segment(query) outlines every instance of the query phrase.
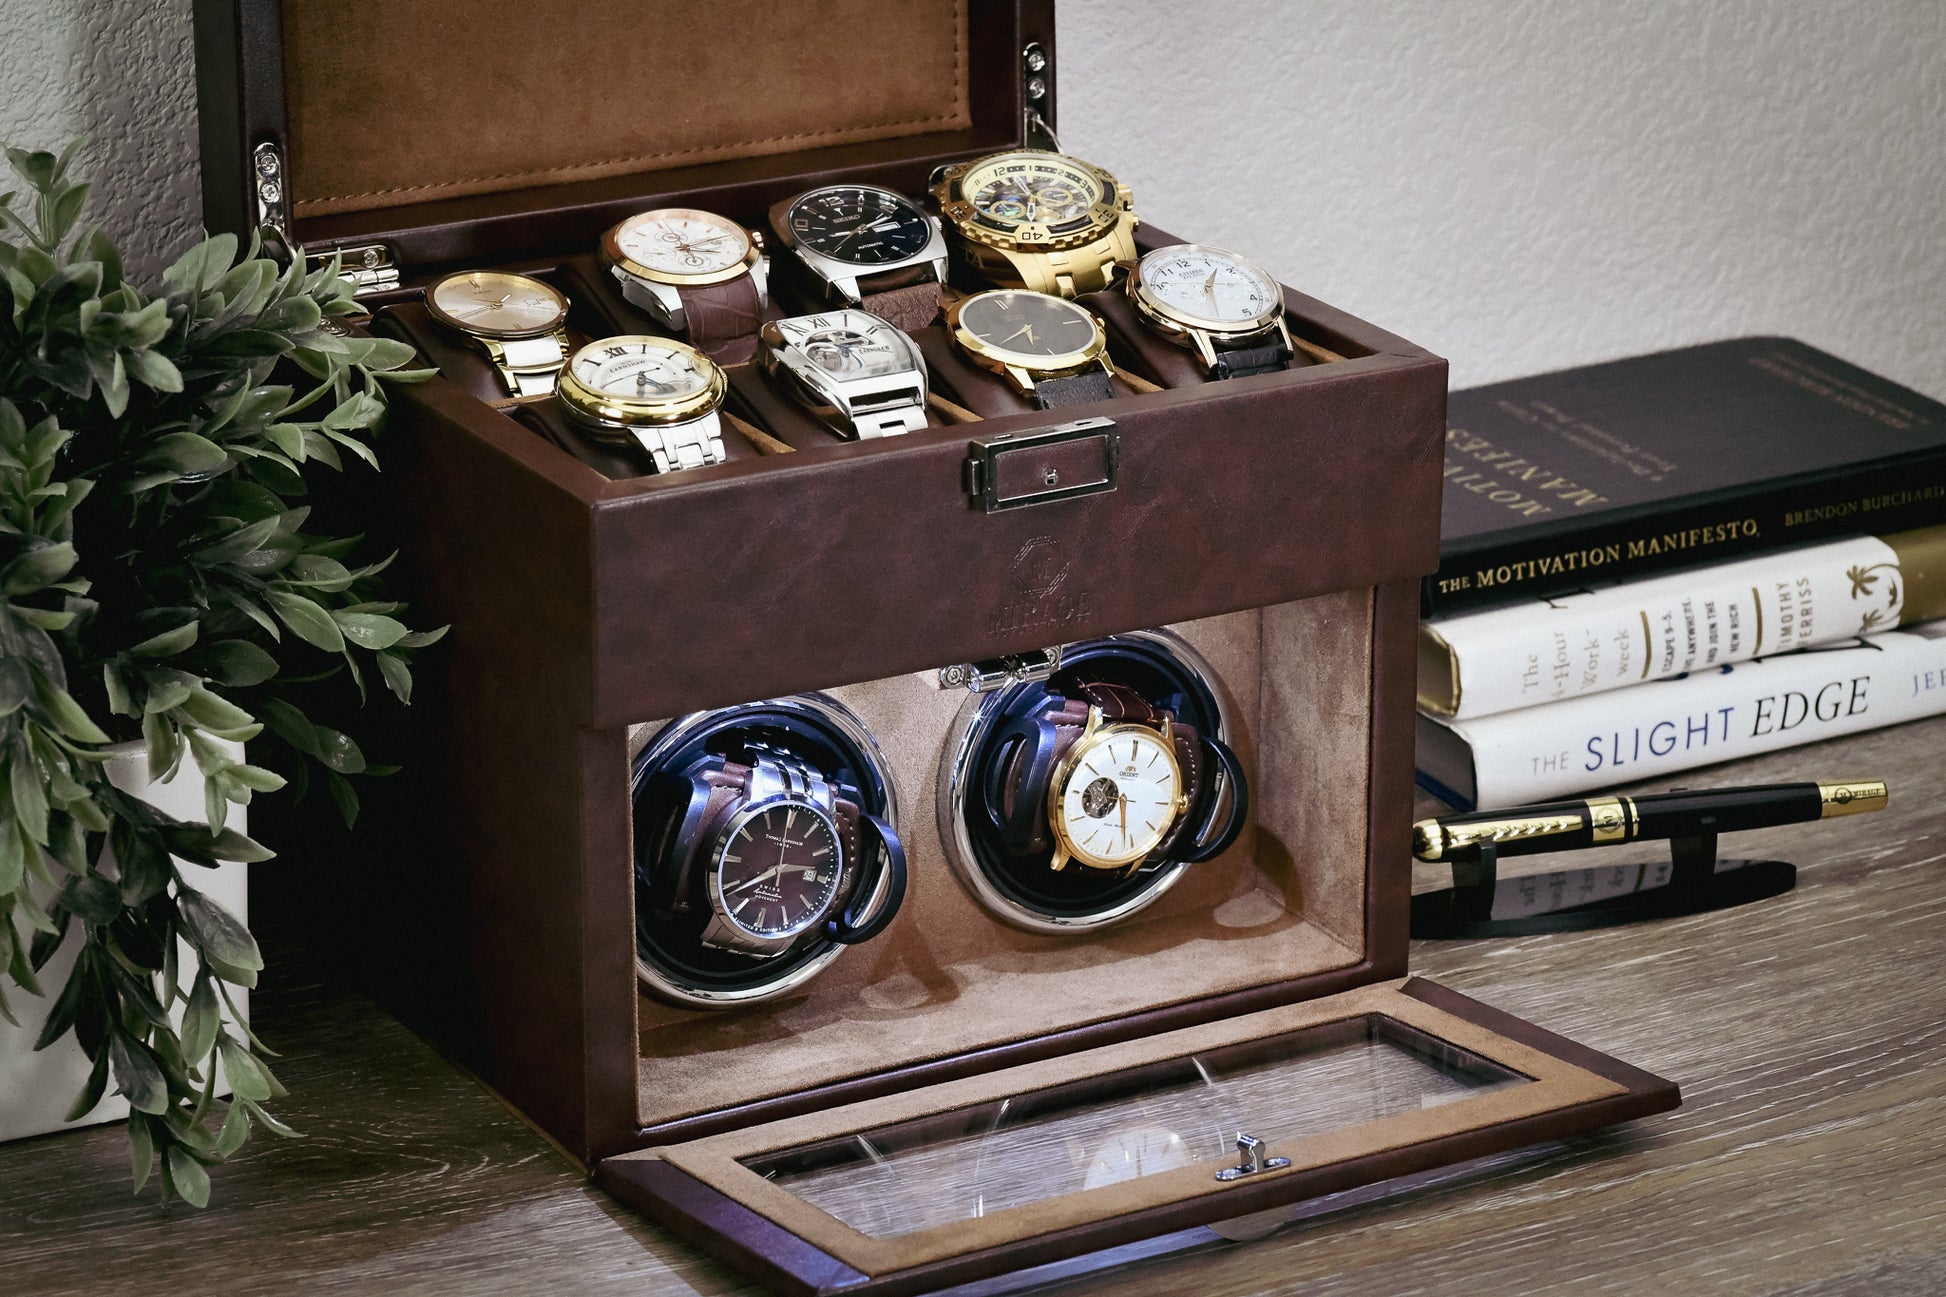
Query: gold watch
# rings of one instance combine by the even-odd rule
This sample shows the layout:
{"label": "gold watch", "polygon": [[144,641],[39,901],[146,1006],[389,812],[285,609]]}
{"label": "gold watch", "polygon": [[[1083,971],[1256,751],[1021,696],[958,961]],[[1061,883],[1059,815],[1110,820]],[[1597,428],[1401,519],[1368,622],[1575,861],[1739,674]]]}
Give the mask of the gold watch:
{"label": "gold watch", "polygon": [[1109,380],[1114,371],[1106,353],[1106,332],[1099,319],[1079,304],[1043,293],[1005,288],[971,295],[948,305],[945,324],[951,341],[975,364],[1005,376],[1015,389],[1042,410],[1113,398]]}
{"label": "gold watch", "polygon": [[590,435],[609,440],[632,440],[651,456],[658,473],[724,462],[726,457],[718,412],[727,391],[727,380],[721,368],[694,347],[670,339],[644,335],[622,335],[593,342],[576,351],[562,372],[557,393],[566,412]]}
{"label": "gold watch", "polygon": [[1131,190],[1106,171],[1076,158],[1042,150],[1014,150],[943,168],[934,174],[931,193],[965,261],[991,283],[1068,297],[1109,288],[1116,263],[1136,258],[1133,233],[1140,219],[1131,211]]}
{"label": "gold watch", "polygon": [[460,334],[489,358],[510,398],[552,393],[571,346],[564,327],[569,307],[568,299],[551,285],[528,275],[497,271],[467,271],[446,276],[432,285],[425,294],[426,311],[436,322]]}

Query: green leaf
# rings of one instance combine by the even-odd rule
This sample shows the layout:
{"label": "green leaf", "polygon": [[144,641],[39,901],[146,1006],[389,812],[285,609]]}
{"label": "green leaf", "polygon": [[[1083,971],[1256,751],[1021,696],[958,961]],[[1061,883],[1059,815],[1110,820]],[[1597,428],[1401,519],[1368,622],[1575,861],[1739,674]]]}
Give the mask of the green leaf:
{"label": "green leaf", "polygon": [[132,646],[129,652],[137,656],[158,658],[172,656],[189,648],[196,642],[198,634],[198,621],[191,620],[171,630],[160,633]]}
{"label": "green leaf", "polygon": [[123,908],[119,889],[107,880],[91,873],[69,878],[59,894],[59,904],[88,923],[105,926],[120,917]]}
{"label": "green leaf", "polygon": [[389,690],[404,704],[409,704],[411,699],[412,681],[410,670],[405,662],[391,653],[381,652],[376,655],[379,669]]}
{"label": "green leaf", "polygon": [[9,595],[33,593],[63,579],[73,567],[78,557],[72,543],[60,542],[26,550],[5,567],[0,586]]}
{"label": "green leaf", "polygon": [[319,744],[317,757],[329,768],[342,774],[356,774],[364,771],[366,763],[361,750],[355,741],[343,733],[321,726],[315,726]]}
{"label": "green leaf", "polygon": [[188,251],[163,273],[164,284],[199,293],[211,288],[227,273],[235,258],[238,238],[232,233],[223,233],[212,237]]}
{"label": "green leaf", "polygon": [[330,774],[327,785],[328,791],[339,811],[342,821],[348,829],[355,827],[360,808],[360,803],[356,791],[347,779],[335,772]]}
{"label": "green leaf", "polygon": [[139,1112],[131,1114],[128,1128],[134,1193],[139,1194],[153,1169],[154,1151],[153,1137],[147,1117]]}
{"label": "green leaf", "polygon": [[72,1123],[87,1115],[104,1097],[108,1075],[110,1056],[106,1051],[95,1058],[87,1081],[64,1117],[64,1121]]}
{"label": "green leaf", "polygon": [[224,981],[245,988],[254,988],[257,983],[257,971],[228,964],[206,954],[203,962],[215,975]]}
{"label": "green leaf", "polygon": [[216,1142],[215,1149],[220,1156],[227,1158],[239,1150],[248,1139],[249,1123],[246,1105],[239,1100],[230,1104]]}
{"label": "green leaf", "polygon": [[21,840],[21,830],[16,824],[0,821],[0,896],[12,895],[19,888],[25,873],[28,846]]}
{"label": "green leaf", "polygon": [[214,1047],[221,1022],[221,1012],[214,986],[207,972],[199,971],[184,1013],[181,1035],[184,1059],[191,1067],[201,1063]]}
{"label": "green leaf", "polygon": [[188,699],[195,690],[194,679],[174,678],[151,682],[144,705],[145,713],[156,714],[171,711]]}
{"label": "green leaf", "polygon": [[30,664],[29,668],[38,700],[56,729],[78,743],[107,744],[110,740],[65,690],[54,685],[38,666]]}
{"label": "green leaf", "polygon": [[391,617],[362,613],[339,612],[332,615],[347,641],[372,650],[382,650],[395,644],[408,633],[408,627]]}
{"label": "green leaf", "polygon": [[238,737],[242,731],[254,729],[256,725],[254,718],[240,708],[206,689],[193,687],[191,695],[178,705],[178,711],[201,728],[220,737]]}
{"label": "green leaf", "polygon": [[401,638],[398,646],[410,649],[426,648],[444,638],[451,626],[443,626],[432,630],[411,633]]}
{"label": "green leaf", "polygon": [[275,792],[283,788],[287,781],[281,776],[265,768],[247,764],[239,764],[227,771],[227,776],[252,792],[263,793]]}
{"label": "green leaf", "polygon": [[260,1102],[272,1098],[272,1083],[266,1071],[255,1057],[226,1037],[219,1045],[219,1052],[226,1076],[237,1098]]}
{"label": "green leaf", "polygon": [[266,592],[266,599],[285,626],[302,639],[316,647],[335,653],[344,651],[344,637],[335,621],[321,606],[309,599],[285,591],[271,590]]}
{"label": "green leaf", "polygon": [[192,432],[176,432],[161,437],[140,458],[139,463],[166,468],[182,475],[202,475],[218,472],[229,464],[227,453],[214,442]]}
{"label": "green leaf", "polygon": [[66,1034],[73,1026],[84,1002],[89,996],[94,950],[93,946],[84,946],[61,991],[50,1009],[34,1045],[36,1051],[43,1050]]}
{"label": "green leaf", "polygon": [[181,393],[184,389],[184,381],[181,372],[169,358],[156,351],[144,349],[125,353],[126,370],[129,377],[154,391],[165,393]]}
{"label": "green leaf", "polygon": [[167,1110],[169,1101],[166,1083],[162,1069],[154,1054],[147,1047],[124,1031],[118,1029],[110,1032],[109,1053],[118,1092],[127,1097],[132,1107],[142,1112],[160,1114]]}
{"label": "green leaf", "polygon": [[214,901],[195,889],[183,885],[177,897],[177,908],[193,944],[207,957],[230,967],[254,972],[264,968],[262,957],[254,939],[241,922]]}
{"label": "green leaf", "polygon": [[277,661],[262,648],[245,640],[229,639],[206,644],[197,659],[207,674],[218,683],[228,687],[241,688],[259,684],[276,675],[279,669]]}
{"label": "green leaf", "polygon": [[167,1157],[168,1169],[176,1191],[187,1202],[194,1207],[203,1208],[207,1206],[211,1187],[207,1171],[185,1146],[178,1144],[169,1147]]}
{"label": "green leaf", "polygon": [[149,713],[143,716],[142,725],[151,779],[163,783],[173,776],[181,757],[182,747],[180,738],[174,725],[163,714]]}

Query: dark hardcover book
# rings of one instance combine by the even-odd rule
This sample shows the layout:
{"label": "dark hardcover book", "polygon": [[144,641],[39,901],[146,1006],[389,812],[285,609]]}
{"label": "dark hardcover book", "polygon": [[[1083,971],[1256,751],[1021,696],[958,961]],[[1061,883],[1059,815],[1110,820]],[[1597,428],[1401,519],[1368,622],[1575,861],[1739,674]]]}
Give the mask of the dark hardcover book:
{"label": "dark hardcover book", "polygon": [[1946,520],[1946,405],[1794,340],[1754,336],[1604,363],[1452,393],[1449,405],[1440,569],[1424,584],[1424,612],[1437,616],[1848,534],[1881,534]]}

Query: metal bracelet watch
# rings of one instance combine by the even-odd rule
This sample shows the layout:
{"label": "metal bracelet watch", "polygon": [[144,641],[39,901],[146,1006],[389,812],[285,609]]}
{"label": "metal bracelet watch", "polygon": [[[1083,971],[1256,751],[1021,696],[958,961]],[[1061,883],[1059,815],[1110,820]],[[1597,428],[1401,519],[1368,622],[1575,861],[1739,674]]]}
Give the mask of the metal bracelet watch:
{"label": "metal bracelet watch", "polygon": [[1139,223],[1128,187],[1100,168],[1065,154],[1023,148],[941,168],[934,174],[931,191],[956,245],[968,264],[991,283],[1071,297],[1110,287],[1117,263],[1135,258],[1133,232]]}
{"label": "metal bracelet watch", "polygon": [[766,375],[841,436],[861,440],[905,433],[926,427],[927,376],[923,357],[911,339],[894,325],[862,309],[842,309],[767,323],[760,334],[759,360]]}
{"label": "metal bracelet watch", "polygon": [[976,365],[1002,375],[1020,393],[1042,410],[1111,399],[1114,394],[1109,381],[1114,371],[1107,355],[1106,331],[1098,318],[1074,302],[1034,291],[1004,289],[988,291],[960,299],[947,306],[946,326],[951,342]]}
{"label": "metal bracelet watch", "polygon": [[502,271],[468,271],[445,276],[427,289],[424,302],[428,315],[439,324],[466,337],[468,343],[485,354],[510,398],[552,393],[571,346],[564,326],[569,307],[568,298],[550,285],[532,276]]}
{"label": "metal bracelet watch", "polygon": [[800,266],[833,306],[861,308],[907,332],[930,325],[939,312],[939,290],[947,274],[947,245],[938,221],[901,193],[875,185],[845,184],[821,187],[780,202],[770,210],[769,223],[778,248]]}
{"label": "metal bracelet watch", "polygon": [[670,208],[638,213],[606,231],[601,242],[602,257],[627,300],[661,325],[722,363],[739,363],[752,358],[768,295],[761,236],[722,216],[697,209]]}
{"label": "metal bracelet watch", "polygon": [[719,413],[728,385],[722,370],[697,348],[667,339],[643,335],[624,335],[593,342],[576,351],[562,371],[557,394],[567,414],[588,434],[606,440],[629,440],[648,454],[658,474],[719,463],[726,459]]}
{"label": "metal bracelet watch", "polygon": [[1225,379],[1288,369],[1295,353],[1284,318],[1282,289],[1275,279],[1246,257],[1207,245],[1184,244],[1158,248],[1141,257],[1125,283],[1127,294],[1141,320],[1154,332],[1197,355],[1209,379]]}

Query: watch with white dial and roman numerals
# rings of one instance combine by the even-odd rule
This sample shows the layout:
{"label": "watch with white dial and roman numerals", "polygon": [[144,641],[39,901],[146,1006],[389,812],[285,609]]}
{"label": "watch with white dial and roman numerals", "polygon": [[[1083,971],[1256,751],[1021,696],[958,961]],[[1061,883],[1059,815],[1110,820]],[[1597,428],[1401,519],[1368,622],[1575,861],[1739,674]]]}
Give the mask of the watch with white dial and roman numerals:
{"label": "watch with white dial and roman numerals", "polygon": [[726,457],[718,412],[728,388],[724,372],[697,348],[665,338],[643,335],[623,335],[595,341],[577,350],[561,373],[557,394],[566,412],[586,433],[605,440],[631,440],[650,456],[658,474],[723,462]]}
{"label": "watch with white dial and roman numerals", "polygon": [[642,212],[617,224],[602,237],[601,254],[627,300],[674,333],[723,363],[739,363],[752,358],[767,296],[766,269],[759,235],[724,217],[700,209],[670,208]]}
{"label": "watch with white dial and roman numerals", "polygon": [[832,306],[857,306],[909,332],[932,323],[939,311],[939,287],[946,278],[947,246],[938,221],[905,195],[875,185],[843,184],[821,187],[780,202],[771,209],[769,219],[777,243],[819,285]]}
{"label": "watch with white dial and roman numerals", "polygon": [[1094,314],[1069,300],[1033,291],[1007,289],[982,292],[949,304],[946,321],[950,341],[975,364],[999,374],[1041,410],[1109,399],[1114,395],[1109,380],[1114,371],[1108,358],[1105,328]]}
{"label": "watch with white dial and roman numerals", "polygon": [[1133,232],[1138,224],[1129,188],[1099,167],[1064,154],[1023,148],[941,168],[934,174],[931,192],[959,251],[974,270],[993,284],[1071,297],[1110,287],[1117,263],[1136,258]]}
{"label": "watch with white dial and roman numerals", "polygon": [[1142,257],[1127,282],[1127,292],[1144,324],[1171,342],[1196,353],[1208,378],[1223,379],[1288,369],[1294,352],[1284,317],[1282,289],[1275,279],[1253,262],[1237,254],[1206,245],[1182,244],[1155,249]]}
{"label": "watch with white dial and roman numerals", "polygon": [[788,318],[765,325],[760,336],[759,360],[766,374],[840,436],[861,440],[906,433],[926,426],[927,375],[923,358],[909,336],[888,322],[864,310],[843,309]]}
{"label": "watch with white dial and roman numerals", "polygon": [[564,326],[569,307],[568,298],[546,282],[528,275],[498,271],[468,271],[445,276],[426,290],[425,305],[428,315],[439,324],[464,336],[471,345],[486,355],[510,398],[541,396],[553,391],[570,346]]}

